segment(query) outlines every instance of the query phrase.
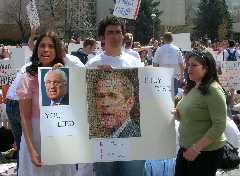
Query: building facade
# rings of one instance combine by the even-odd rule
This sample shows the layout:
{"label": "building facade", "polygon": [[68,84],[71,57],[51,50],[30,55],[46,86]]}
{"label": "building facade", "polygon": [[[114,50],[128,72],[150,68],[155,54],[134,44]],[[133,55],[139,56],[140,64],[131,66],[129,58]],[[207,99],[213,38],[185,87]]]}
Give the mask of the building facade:
{"label": "building facade", "polygon": [[225,2],[227,2],[229,9],[233,19],[233,31],[239,33],[240,33],[240,1],[238,0],[228,0]]}
{"label": "building facade", "polygon": [[[41,0],[35,0],[39,14],[41,26],[42,30],[51,29],[58,31],[60,36],[65,37],[73,33],[77,34],[83,39],[90,36],[95,37],[97,26],[100,20],[111,13],[114,8],[114,0]],[[160,0],[159,10],[163,12],[160,18],[162,23],[161,24],[168,27],[180,27],[178,32],[190,32],[192,28],[192,20],[194,19],[200,0]],[[15,19],[8,14],[11,9],[13,14],[17,15],[19,11],[19,3],[17,6],[15,2],[21,2],[22,4],[21,10],[24,11],[26,4],[30,0],[0,0],[0,39],[17,39],[21,38],[21,33]],[[233,26],[235,32],[240,32],[240,0],[227,0],[227,3],[233,16],[234,22]],[[29,30],[26,13],[22,12],[23,26]],[[16,7],[13,8],[14,2]]]}

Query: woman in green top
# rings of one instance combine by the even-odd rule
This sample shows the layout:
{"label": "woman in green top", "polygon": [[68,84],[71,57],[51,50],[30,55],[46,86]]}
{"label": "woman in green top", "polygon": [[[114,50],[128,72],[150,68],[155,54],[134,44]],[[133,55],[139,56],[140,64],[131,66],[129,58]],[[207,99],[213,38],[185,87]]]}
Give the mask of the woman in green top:
{"label": "woman in green top", "polygon": [[175,176],[215,176],[220,159],[223,151],[223,147],[225,143],[225,138],[223,133],[226,125],[226,108],[227,110],[225,94],[219,83],[217,73],[215,60],[211,54],[199,51],[195,51],[191,53],[188,64],[188,72],[189,80],[188,78],[185,91],[185,95],[178,104],[175,111],[175,116],[180,122],[179,130],[180,138],[180,149],[177,156],[175,171]]}

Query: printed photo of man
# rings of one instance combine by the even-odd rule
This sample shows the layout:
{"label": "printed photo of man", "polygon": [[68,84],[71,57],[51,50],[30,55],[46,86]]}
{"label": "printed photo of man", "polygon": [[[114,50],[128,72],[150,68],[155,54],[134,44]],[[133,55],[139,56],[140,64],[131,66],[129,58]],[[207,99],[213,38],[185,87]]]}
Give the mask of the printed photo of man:
{"label": "printed photo of man", "polygon": [[46,86],[42,86],[45,90],[45,94],[43,89],[42,93],[42,105],[45,106],[65,105],[69,105],[68,83],[68,78],[65,72],[69,70],[60,69],[50,69],[52,70],[48,70],[44,76],[44,80],[43,78],[44,84]]}
{"label": "printed photo of man", "polygon": [[[114,138],[137,137],[141,136],[140,128],[139,117],[139,109],[137,113],[133,111],[137,107],[139,108],[139,104],[136,106],[136,98],[134,94],[134,87],[132,81],[130,81],[128,77],[121,73],[115,72],[106,74],[95,81],[94,96],[95,116],[96,120],[92,118],[93,122],[90,126],[90,130],[97,131],[93,137],[104,137]],[[95,120],[98,121],[98,125],[95,124]],[[102,131],[104,134],[101,136]]]}

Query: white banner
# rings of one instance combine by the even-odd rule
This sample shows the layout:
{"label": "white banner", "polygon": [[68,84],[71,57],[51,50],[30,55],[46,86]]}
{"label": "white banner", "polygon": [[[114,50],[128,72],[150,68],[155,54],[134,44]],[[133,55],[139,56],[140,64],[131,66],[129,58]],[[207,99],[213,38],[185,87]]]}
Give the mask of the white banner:
{"label": "white banner", "polygon": [[29,63],[30,58],[26,58],[30,56],[27,56],[26,51],[26,49],[24,49],[28,47],[21,48],[11,47],[13,48],[10,48],[11,57],[10,59],[12,66],[12,68],[19,69],[25,64],[28,59],[28,61]]}
{"label": "white banner", "polygon": [[[53,71],[48,68],[42,68],[39,72],[39,81],[40,85],[39,94],[41,118],[40,122],[41,134],[41,158],[46,165],[101,162],[112,161],[141,160],[153,159],[157,160],[161,159],[174,158],[176,149],[176,139],[174,125],[174,121],[171,115],[171,110],[173,106],[173,102],[171,98],[172,79],[173,70],[168,68],[149,68],[129,69],[115,70],[110,73],[97,70],[76,69],[72,68],[68,69],[62,69],[65,81],[54,80],[52,76],[60,71]],[[66,92],[58,97],[59,92]],[[71,153],[66,146],[71,146]],[[57,101],[59,103],[52,103]]]}
{"label": "white banner", "polygon": [[180,33],[178,34],[173,34],[173,44],[180,48],[183,51],[190,51],[192,50],[191,47],[190,33]]}
{"label": "white banner", "polygon": [[240,90],[240,61],[222,61],[217,63],[219,64],[217,68],[218,68],[219,80],[222,86],[226,89],[233,89]]}
{"label": "white banner", "polygon": [[4,60],[0,61],[0,86],[5,85],[10,85],[12,83],[16,76],[18,70],[13,68],[12,63],[10,60],[2,61]]}
{"label": "white banner", "polygon": [[114,10],[113,15],[118,17],[130,19],[136,19],[138,15],[139,10],[141,2],[141,0],[116,0],[116,2]]}
{"label": "white banner", "polygon": [[40,22],[37,9],[36,5],[35,0],[30,0],[30,1],[27,5],[26,7],[27,11],[27,13],[31,29],[35,27],[39,27],[40,26]]}

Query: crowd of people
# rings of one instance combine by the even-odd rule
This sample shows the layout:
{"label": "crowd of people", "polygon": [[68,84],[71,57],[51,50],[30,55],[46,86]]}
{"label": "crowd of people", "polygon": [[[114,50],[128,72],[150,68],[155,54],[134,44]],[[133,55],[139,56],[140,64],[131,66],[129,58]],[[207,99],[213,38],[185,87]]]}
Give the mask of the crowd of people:
{"label": "crowd of people", "polygon": [[[191,176],[214,176],[217,171],[226,139],[224,132],[227,125],[227,118],[238,121],[238,116],[228,112],[234,111],[235,112],[240,111],[239,105],[232,99],[236,99],[238,91],[234,90],[228,92],[222,88],[217,75],[216,62],[211,52],[216,51],[223,54],[224,61],[235,61],[240,60],[240,53],[239,44],[236,44],[233,40],[229,40],[228,47],[226,42],[211,43],[205,39],[199,42],[194,42],[192,46],[192,51],[185,52],[173,44],[173,37],[171,33],[167,32],[162,36],[160,40],[151,39],[148,46],[143,46],[138,42],[134,42],[133,34],[125,32],[125,28],[121,21],[115,17],[107,17],[100,22],[98,29],[98,35],[101,42],[101,51],[95,52],[96,44],[96,40],[92,38],[87,38],[83,44],[83,48],[68,54],[68,53],[63,41],[58,38],[54,32],[48,32],[44,33],[37,38],[35,42],[33,40],[35,33],[33,31],[29,41],[29,46],[32,50],[32,55],[29,63],[23,66],[6,94],[1,93],[6,105],[6,112],[15,140],[17,155],[17,172],[19,176],[38,176],[42,175],[65,176],[89,176],[94,174],[98,176]],[[176,106],[172,111],[173,116],[176,120],[180,127],[176,130],[179,135],[177,141],[179,150],[176,158],[165,160],[146,160],[103,162],[99,162],[92,164],[85,164],[63,165],[46,166],[41,160],[40,154],[41,150],[39,93],[38,74],[38,68],[43,67],[72,67],[79,68],[83,67],[99,69],[103,71],[109,71],[116,68],[136,68],[145,66],[152,67],[166,67],[174,69],[174,89],[173,93],[177,101]],[[49,71],[44,80],[46,87],[47,94],[53,99],[48,104],[55,104],[55,99],[60,103],[60,99],[54,97],[52,91],[58,92],[54,87],[59,86],[64,87],[65,82],[64,76],[57,82],[53,80],[53,73],[58,71]],[[0,56],[3,60],[9,60],[9,53],[7,47],[3,47]],[[100,106],[99,111],[107,107]],[[71,42],[79,42],[76,39]],[[108,110],[115,111],[109,107]],[[124,125],[120,123],[117,127]],[[240,144],[235,144],[237,148]],[[109,80],[111,76],[106,78]],[[135,136],[131,134],[127,136]],[[98,101],[103,101],[103,98]]]}

